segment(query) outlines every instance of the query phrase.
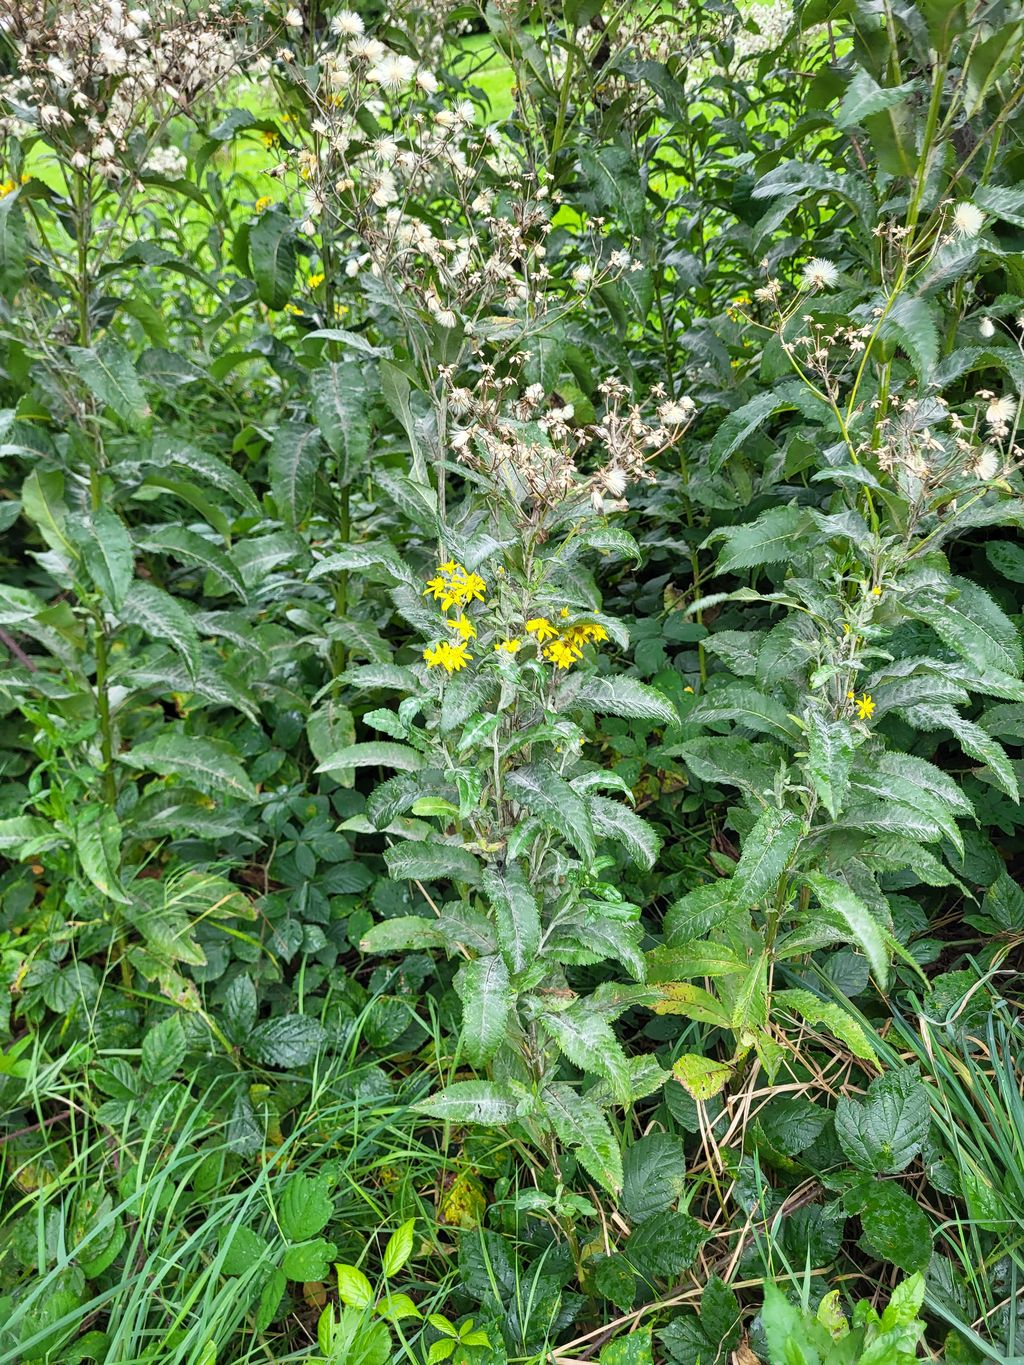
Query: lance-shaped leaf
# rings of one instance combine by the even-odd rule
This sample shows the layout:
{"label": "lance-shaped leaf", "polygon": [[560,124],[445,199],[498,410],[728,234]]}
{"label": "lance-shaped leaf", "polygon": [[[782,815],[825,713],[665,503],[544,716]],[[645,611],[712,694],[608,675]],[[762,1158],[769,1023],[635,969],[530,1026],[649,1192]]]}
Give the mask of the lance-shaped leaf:
{"label": "lance-shaped leaf", "polygon": [[423,765],[423,756],[410,746],[386,741],[372,741],[346,745],[325,759],[317,768],[317,772],[330,772],[368,766],[391,768],[412,773]]}
{"label": "lance-shaped leaf", "polygon": [[866,905],[847,885],[821,873],[807,873],[803,879],[819,902],[819,913],[827,916],[836,927],[841,928],[866,956],[879,987],[884,991],[888,983],[889,957],[886,933]]}
{"label": "lance-shaped leaf", "polygon": [[104,405],[112,409],[128,428],[138,430],[151,413],[129,352],[117,338],[109,334],[95,347],[69,347],[68,352],[73,366],[95,397]]}
{"label": "lance-shaped leaf", "polygon": [[704,696],[689,713],[687,720],[694,724],[707,724],[727,720],[731,720],[749,729],[781,737],[795,743],[802,737],[781,703],[748,684],[729,683]]}
{"label": "lance-shaped leaf", "polygon": [[951,730],[965,751],[986,765],[992,781],[998,786],[1015,802],[1019,801],[1020,795],[1015,771],[1003,747],[980,726],[964,718],[950,705],[920,704],[903,708],[902,714],[914,727],[927,731],[943,728]]}
{"label": "lance-shaped leaf", "polygon": [[351,362],[328,364],[314,371],[309,378],[313,414],[326,442],[334,454],[342,458],[344,465],[341,477],[348,479],[355,475],[365,460],[369,448],[370,432],[364,367]]}
{"label": "lance-shaped leaf", "polygon": [[731,882],[731,899],[742,908],[750,907],[766,896],[773,894],[781,877],[787,868],[801,836],[801,822],[793,813],[776,807],[767,807],[743,841],[742,854]]}
{"label": "lance-shaped leaf", "polygon": [[320,434],[314,427],[298,422],[282,422],[275,431],[268,456],[271,489],[281,517],[287,526],[294,527],[304,522],[308,517],[312,508],[315,480],[321,453]]}
{"label": "lance-shaped leaf", "polygon": [[458,1124],[474,1123],[489,1126],[502,1126],[512,1123],[517,1118],[531,1112],[533,1106],[529,1094],[513,1089],[511,1085],[485,1081],[456,1082],[443,1090],[417,1103],[414,1108],[430,1116]]}
{"label": "lance-shaped leaf", "polygon": [[118,902],[129,903],[130,899],[121,885],[119,869],[123,834],[115,812],[106,805],[92,804],[84,807],[74,827],[75,846],[83,870],[89,879],[103,894]]}
{"label": "lance-shaped leaf", "polygon": [[194,566],[209,573],[224,586],[230,588],[243,602],[247,600],[247,593],[240,573],[233,561],[206,536],[188,528],[176,525],[167,525],[147,531],[138,541],[141,548],[149,552],[172,557],[181,563]]}
{"label": "lance-shaped leaf", "polygon": [[406,842],[387,849],[384,854],[390,877],[396,880],[406,879],[425,881],[452,880],[474,885],[480,881],[480,866],[475,856],[462,846],[430,842]]}
{"label": "lance-shaped leaf", "polygon": [[562,778],[550,768],[538,763],[512,772],[506,777],[506,794],[549,827],[564,834],[582,857],[588,860],[594,857],[594,834],[591,819],[584,799]]}
{"label": "lance-shaped leaf", "polygon": [[209,795],[228,796],[251,802],[259,801],[259,795],[234,752],[226,742],[209,738],[189,736],[182,733],[165,731],[151,741],[135,745],[130,751],[119,755],[120,760],[132,767],[157,773],[163,776],[176,776]]}
{"label": "lance-shaped leaf", "polygon": [[60,837],[50,822],[42,817],[25,815],[0,819],[0,850],[11,854],[15,857],[27,857],[35,854],[60,842]]}
{"label": "lance-shaped leaf", "polygon": [[579,702],[595,712],[671,725],[677,722],[679,718],[675,708],[666,696],[657,689],[628,676],[609,678],[594,676],[584,681],[577,694]]}
{"label": "lance-shaped leaf", "polygon": [[245,479],[218,457],[176,436],[167,436],[154,439],[152,457],[154,463],[161,467],[171,466],[175,471],[188,471],[224,494],[241,507],[257,516],[261,515],[260,504]]}
{"label": "lance-shaped leaf", "polygon": [[832,818],[836,819],[845,801],[850,782],[850,768],[854,752],[854,737],[849,723],[842,718],[832,719],[823,714],[818,708],[811,707],[805,717],[808,735],[808,766],[814,790]]}
{"label": "lance-shaped leaf", "polygon": [[[134,575],[134,554],[130,536],[122,519],[108,508],[101,507],[77,524],[81,532],[79,540],[83,558],[94,583],[115,610],[122,607]],[[70,517],[67,526],[72,529],[73,523]]]}
{"label": "lance-shaped leaf", "polygon": [[908,604],[917,616],[928,624],[943,641],[963,657],[969,664],[989,666],[1005,674],[1020,676],[1024,662],[1019,634],[1015,625],[984,589],[964,578],[954,578],[952,583],[958,591],[954,599],[946,601],[931,589],[916,594],[909,598]]}
{"label": "lance-shaped leaf", "polygon": [[562,1012],[544,1012],[539,1015],[539,1022],[571,1063],[586,1074],[600,1076],[608,1082],[617,1101],[626,1105],[630,1100],[629,1066],[623,1049],[610,1024],[600,1015],[588,1009],[586,1001],[578,1001]]}
{"label": "lance-shaped leaf", "polygon": [[136,579],[131,583],[118,612],[124,622],[141,627],[149,636],[168,641],[179,654],[193,678],[199,673],[202,664],[198,637],[191,619],[179,600],[147,581]]}
{"label": "lance-shaped leaf", "polygon": [[790,1010],[811,1025],[822,1024],[849,1047],[854,1055],[864,1060],[873,1062],[877,1060],[874,1048],[862,1026],[834,1002],[826,1001],[809,991],[800,989],[775,991],[772,997],[773,1012]]}
{"label": "lance-shaped leaf", "polygon": [[544,1089],[541,1099],[544,1111],[560,1141],[573,1152],[580,1164],[601,1186],[613,1194],[617,1194],[623,1183],[622,1157],[610,1124],[598,1105],[586,1096],[581,1096],[568,1084],[555,1082]]}
{"label": "lance-shaped leaf", "polygon": [[487,870],[482,877],[482,889],[493,907],[500,951],[510,972],[519,973],[533,962],[538,950],[540,939],[540,917],[536,898],[528,885],[521,867],[513,863],[503,871],[493,868]]}
{"label": "lance-shaped leaf", "polygon": [[[761,567],[766,564],[790,562],[796,555],[803,537],[813,524],[807,511],[795,506],[771,508],[752,522],[736,527],[714,532],[704,544],[722,539],[725,543],[719,553],[717,568],[718,573],[733,573],[739,570]],[[748,407],[758,404],[761,400],[755,399]]]}
{"label": "lance-shaped leaf", "polygon": [[275,207],[262,214],[249,230],[249,248],[254,278],[260,298],[270,309],[279,310],[288,302],[293,288],[297,257],[293,225],[290,220],[282,211]]}
{"label": "lance-shaped leaf", "polygon": [[464,962],[455,976],[453,984],[462,1004],[461,1043],[468,1061],[475,1067],[483,1067],[492,1059],[503,1041],[512,1001],[508,968],[500,955],[494,955]]}
{"label": "lance-shaped leaf", "polygon": [[592,795],[587,799],[594,827],[597,832],[622,844],[635,864],[647,870],[654,868],[661,846],[661,838],[654,826],[645,820],[624,804],[602,796]]}

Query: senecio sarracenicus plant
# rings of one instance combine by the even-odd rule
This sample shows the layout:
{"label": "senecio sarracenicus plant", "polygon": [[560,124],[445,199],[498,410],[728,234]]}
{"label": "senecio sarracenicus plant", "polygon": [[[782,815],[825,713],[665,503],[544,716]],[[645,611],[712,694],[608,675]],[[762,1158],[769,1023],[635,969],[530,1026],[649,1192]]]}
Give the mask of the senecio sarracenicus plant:
{"label": "senecio sarracenicus plant", "polygon": [[[367,545],[348,552],[391,579],[395,601],[423,639],[416,659],[408,664],[352,667],[344,679],[356,687],[390,687],[405,695],[394,707],[369,711],[363,721],[388,739],[347,746],[322,765],[329,772],[369,765],[396,769],[367,799],[369,825],[389,836],[385,857],[390,876],[415,883],[425,913],[383,920],[366,934],[362,947],[375,952],[439,949],[458,963],[453,985],[461,1003],[461,1026],[451,1070],[472,1067],[480,1079],[455,1079],[423,1104],[428,1114],[460,1123],[511,1125],[542,1150],[556,1172],[567,1148],[596,1180],[613,1191],[621,1184],[621,1152],[606,1113],[654,1091],[668,1076],[651,1057],[629,1058],[612,1024],[627,1008],[661,998],[647,987],[639,909],[605,876],[616,845],[647,869],[654,864],[660,840],[636,811],[626,783],[586,754],[586,716],[595,712],[638,718],[662,728],[676,724],[676,710],[663,694],[614,668],[614,652],[628,648],[623,624],[604,614],[584,560],[589,552],[635,556],[633,538],[606,522],[607,498],[622,503],[628,484],[650,476],[651,461],[681,436],[688,406],[647,421],[616,381],[604,384],[604,414],[590,426],[570,426],[563,412],[525,384],[520,388],[493,377],[454,397],[461,415],[454,443],[468,490],[442,531],[444,554],[437,566],[420,572],[388,545]],[[632,981],[606,982],[588,994],[573,982],[572,970],[610,959],[620,964]]]}
{"label": "senecio sarracenicus plant", "polygon": [[[987,217],[972,203],[946,201],[919,227],[912,210],[904,223],[883,223],[876,235],[881,285],[850,287],[835,262],[812,258],[789,287],[772,277],[754,293],[755,325],[769,336],[783,381],[732,414],[711,448],[720,465],[773,411],[794,410],[791,452],[810,437],[824,461],[805,486],[752,521],[714,531],[704,544],[718,547],[716,574],[749,573],[749,585],[696,604],[702,609],[740,603],[744,630],[712,634],[706,646],[724,662],[686,719],[698,729],[677,750],[696,777],[742,793],[729,821],[743,836],[740,858],[729,876],[696,889],[669,910],[664,923],[666,950],[675,977],[714,977],[713,987],[685,986],[672,1009],[734,1033],[736,1051],[726,1062],[686,1056],[677,1063],[679,1078],[701,1099],[723,1088],[752,1051],[771,1080],[787,1060],[786,1015],[826,1024],[863,1058],[872,1055],[864,1033],[831,1002],[802,986],[810,953],[826,973],[838,953],[847,953],[848,984],[888,991],[894,956],[916,971],[898,924],[906,886],[963,888],[965,844],[959,822],[975,820],[978,799],[1019,801],[1018,774],[998,737],[1009,733],[998,705],[976,717],[963,711],[979,698],[1024,701],[1024,651],[1016,624],[991,594],[952,564],[947,549],[967,534],[1020,523],[1020,401],[1007,385],[957,393],[952,384],[990,354],[976,345],[996,328],[953,318],[949,356],[939,364],[939,290],[962,253],[979,249]],[[1020,363],[1022,344],[1008,327],[995,358]],[[940,742],[958,747],[965,758],[944,767],[934,754]]]}

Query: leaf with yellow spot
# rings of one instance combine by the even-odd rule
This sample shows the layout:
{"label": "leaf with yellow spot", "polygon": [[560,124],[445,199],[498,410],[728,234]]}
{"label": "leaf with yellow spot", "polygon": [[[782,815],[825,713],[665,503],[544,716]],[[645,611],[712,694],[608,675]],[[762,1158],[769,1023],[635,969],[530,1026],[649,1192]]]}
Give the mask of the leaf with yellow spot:
{"label": "leaf with yellow spot", "polygon": [[706,1101],[718,1094],[732,1077],[734,1070],[734,1064],[718,1062],[713,1059],[694,1054],[686,1054],[679,1058],[673,1066],[673,1074],[693,1098],[699,1101]]}

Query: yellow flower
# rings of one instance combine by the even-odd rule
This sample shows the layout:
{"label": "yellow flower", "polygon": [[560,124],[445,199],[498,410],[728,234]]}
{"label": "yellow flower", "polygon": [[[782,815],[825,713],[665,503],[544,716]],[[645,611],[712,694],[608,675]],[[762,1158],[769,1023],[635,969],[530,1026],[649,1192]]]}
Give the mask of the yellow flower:
{"label": "yellow flower", "polygon": [[285,304],[284,311],[296,316],[302,316],[302,309],[293,303],[290,302]]}
{"label": "yellow flower", "polygon": [[543,649],[544,657],[560,669],[570,669],[581,655],[579,651],[563,640],[557,639]]}
{"label": "yellow flower", "polygon": [[871,588],[871,593],[874,597],[879,598],[882,596],[882,588],[876,585]]}
{"label": "yellow flower", "polygon": [[476,637],[477,632],[471,621],[464,614],[460,614],[458,618],[450,623],[453,629],[457,631],[462,641],[464,642]]}
{"label": "yellow flower", "polygon": [[580,623],[569,628],[565,633],[563,638],[571,645],[575,647],[581,646],[589,642],[597,643],[609,639],[607,631],[601,626],[596,623]]}
{"label": "yellow flower", "polygon": [[256,213],[261,213],[271,206],[272,202],[271,196],[261,196],[256,201],[254,207]]}
{"label": "yellow flower", "polygon": [[522,641],[518,638],[512,638],[495,643],[494,647],[495,651],[504,652],[514,656],[522,647]]}
{"label": "yellow flower", "polygon": [[486,584],[478,574],[469,572],[461,563],[451,560],[438,567],[437,574],[433,579],[428,580],[424,596],[432,596],[441,602],[443,610],[447,612],[453,606],[464,606],[473,600],[483,601],[486,591]]}
{"label": "yellow flower", "polygon": [[568,607],[563,606],[560,611],[560,615],[562,619],[566,619],[570,615]]}
{"label": "yellow flower", "polygon": [[265,147],[270,148],[276,146],[279,142],[279,137],[277,133],[266,129],[262,134],[262,140]]}
{"label": "yellow flower", "polygon": [[12,179],[5,179],[0,185],[0,198],[5,197],[16,189],[16,182]]}
{"label": "yellow flower", "polygon": [[536,637],[538,643],[542,644],[545,640],[550,639],[555,640],[558,636],[558,632],[545,617],[539,617],[526,621],[525,630]]}
{"label": "yellow flower", "polygon": [[424,649],[423,656],[429,668],[440,666],[444,668],[450,676],[466,666],[468,662],[473,656],[468,654],[465,644],[460,642],[453,645],[448,642],[444,641],[435,646]]}
{"label": "yellow flower", "polygon": [[854,700],[855,696],[855,692],[851,690],[846,693],[848,700]]}
{"label": "yellow flower", "polygon": [[309,275],[308,280],[308,285],[310,289],[315,289],[324,282],[325,276],[324,272],[316,272]]}
{"label": "yellow flower", "polygon": [[855,704],[859,720],[870,720],[876,708],[876,704],[870,696],[864,692]]}
{"label": "yellow flower", "polygon": [[334,307],[334,316],[339,319],[343,318],[350,310],[348,305],[340,302],[335,302]]}

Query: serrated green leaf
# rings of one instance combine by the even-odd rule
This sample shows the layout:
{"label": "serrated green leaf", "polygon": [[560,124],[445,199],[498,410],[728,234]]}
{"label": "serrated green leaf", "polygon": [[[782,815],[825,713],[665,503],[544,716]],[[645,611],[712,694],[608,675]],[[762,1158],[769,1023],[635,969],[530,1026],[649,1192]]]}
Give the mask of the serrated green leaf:
{"label": "serrated green leaf", "polygon": [[456,974],[453,985],[462,1005],[461,1043],[468,1061],[475,1067],[483,1067],[492,1059],[505,1038],[506,1026],[512,1003],[508,968],[500,955],[494,955],[464,962]]}
{"label": "serrated green leaf", "polygon": [[316,421],[329,447],[343,462],[342,481],[347,482],[356,475],[366,459],[370,438],[365,371],[363,366],[348,361],[341,363],[330,363],[312,372],[309,377],[312,410]]}
{"label": "serrated green leaf", "polygon": [[638,1139],[628,1147],[623,1165],[622,1207],[627,1217],[634,1223],[640,1223],[657,1214],[667,1210],[682,1197],[686,1188],[686,1170],[685,1149],[681,1138],[674,1134],[655,1132]]}
{"label": "serrated green leaf", "polygon": [[713,533],[708,541],[723,540],[724,544],[719,553],[716,569],[720,573],[734,573],[742,569],[759,568],[765,564],[789,562],[794,558],[800,541],[812,524],[810,516],[804,509],[792,505],[768,510],[751,523]]}
{"label": "serrated green leaf", "polygon": [[461,846],[429,842],[406,842],[387,849],[384,854],[390,877],[395,880],[407,879],[424,881],[451,880],[476,885],[480,881],[481,869],[478,860],[470,851]]}
{"label": "serrated green leaf", "polygon": [[75,847],[83,870],[91,882],[106,896],[121,903],[128,903],[130,899],[121,884],[119,868],[124,837],[115,812],[105,805],[91,804],[83,808],[76,821],[74,829]]}
{"label": "serrated green leaf", "polygon": [[808,732],[808,768],[815,791],[831,817],[836,820],[844,804],[849,787],[851,764],[854,752],[854,738],[850,725],[843,719],[832,720],[816,708],[810,708],[805,716]]}
{"label": "serrated green leaf", "polygon": [[580,704],[597,712],[669,725],[677,723],[679,718],[675,708],[666,696],[657,689],[628,676],[610,677],[593,676],[587,679],[581,686],[577,695]]}
{"label": "serrated green leaf", "polygon": [[248,241],[254,277],[260,299],[271,309],[280,311],[289,300],[294,283],[297,255],[293,224],[285,213],[275,206],[261,215],[249,228]]}
{"label": "serrated green leaf", "polygon": [[272,493],[279,512],[286,525],[293,528],[306,521],[312,508],[315,479],[321,456],[320,435],[315,428],[301,422],[282,422],[275,430],[267,458]]}
{"label": "serrated green leaf", "polygon": [[854,1054],[863,1060],[874,1062],[877,1058],[873,1045],[860,1024],[833,1002],[825,1001],[811,992],[797,989],[774,992],[773,1005],[778,1008],[791,1010],[811,1025],[823,1024],[847,1045]]}
{"label": "serrated green leaf", "polygon": [[438,921],[420,916],[398,916],[381,921],[373,926],[361,937],[359,945],[362,952],[386,954],[426,949],[443,946],[445,939]]}
{"label": "serrated green leaf", "polygon": [[600,1076],[608,1082],[619,1103],[628,1104],[630,1100],[629,1069],[622,1046],[610,1025],[604,1018],[590,1010],[585,1001],[578,1001],[561,1013],[543,1012],[538,1016],[541,1025],[572,1064],[587,1074]]}
{"label": "serrated green leaf", "polygon": [[15,817],[0,818],[0,850],[12,854],[14,858],[25,856],[20,850],[26,848],[35,853],[59,842],[59,836],[50,822],[42,817],[30,816],[19,816]]}
{"label": "serrated green leaf", "polygon": [[249,1058],[260,1065],[290,1068],[304,1065],[313,1060],[326,1038],[326,1031],[317,1019],[301,1014],[286,1014],[267,1020],[255,1027],[244,1044],[244,1051]]}
{"label": "serrated green leaf", "polygon": [[382,1265],[385,1276],[392,1277],[402,1269],[412,1256],[415,1243],[415,1232],[416,1218],[411,1218],[403,1223],[389,1239],[385,1249]]}
{"label": "serrated green leaf", "polygon": [[931,1257],[932,1229],[927,1217],[905,1190],[895,1182],[878,1180],[875,1176],[863,1175],[844,1195],[844,1206],[849,1213],[860,1215],[862,1230],[860,1244],[869,1254],[894,1264],[906,1272],[924,1271]]}
{"label": "serrated green leaf", "polygon": [[693,724],[709,724],[730,719],[746,728],[780,737],[793,742],[799,741],[801,736],[785,709],[779,702],[750,685],[741,683],[729,683],[702,697],[689,713],[688,721]]}
{"label": "serrated green leaf", "polygon": [[178,652],[193,678],[201,672],[202,662],[198,637],[194,625],[181,601],[149,582],[135,579],[131,583],[118,611],[121,620],[129,624],[137,625],[153,638],[167,641]]}
{"label": "serrated green leaf", "polygon": [[456,1082],[413,1106],[418,1110],[433,1117],[459,1124],[476,1123],[488,1126],[502,1126],[514,1122],[521,1112],[529,1112],[529,1101],[507,1085],[484,1081]]}
{"label": "serrated green leaf", "polygon": [[226,795],[250,802],[256,802],[260,797],[238,759],[225,741],[167,731],[148,742],[135,745],[133,749],[119,755],[119,760],[141,770],[149,770],[164,776],[178,776],[204,792],[214,795]]}
{"label": "serrated green leaf", "polygon": [[317,768],[317,772],[331,772],[369,766],[378,766],[412,773],[423,766],[423,757],[418,751],[407,745],[382,741],[372,741],[347,745],[329,756]]}
{"label": "serrated green leaf", "polygon": [[337,1280],[339,1297],[347,1307],[363,1310],[373,1304],[375,1297],[371,1283],[363,1271],[357,1267],[347,1264],[336,1264],[335,1268]]}
{"label": "serrated green leaf", "polygon": [[798,818],[790,812],[772,806],[765,809],[743,841],[741,857],[731,881],[730,897],[740,909],[752,906],[765,897],[774,894],[780,879],[788,867],[801,837],[802,827]]}
{"label": "serrated green leaf", "polygon": [[645,820],[624,804],[602,796],[593,795],[587,798],[594,828],[597,834],[613,839],[622,844],[635,864],[647,870],[654,869],[661,847],[661,838],[655,826]]}
{"label": "serrated green leaf", "polygon": [[872,1081],[864,1098],[859,1101],[843,1094],[837,1101],[835,1113],[835,1132],[847,1156],[858,1170],[880,1174],[895,1174],[905,1169],[924,1146],[930,1132],[931,1116],[927,1091],[917,1071],[908,1067],[892,1070]]}
{"label": "serrated green leaf", "polygon": [[185,564],[199,567],[230,588],[244,603],[247,599],[246,588],[237,567],[230,558],[204,535],[185,527],[169,525],[148,530],[139,540],[140,547],[149,552],[170,556]]}
{"label": "serrated green leaf", "polygon": [[540,919],[537,901],[520,866],[514,863],[503,870],[489,868],[483,874],[482,889],[492,906],[501,953],[509,971],[513,973],[521,972],[533,963],[540,944]]}
{"label": "serrated green leaf", "polygon": [[141,1068],[143,1080],[150,1086],[163,1086],[171,1079],[181,1066],[186,1054],[186,1037],[180,1014],[173,1014],[147,1030],[143,1038],[141,1050]]}
{"label": "serrated green leaf", "polygon": [[593,859],[595,849],[593,826],[585,801],[569,784],[552,769],[537,763],[511,772],[506,779],[506,795],[549,827],[562,833],[584,859]]}
{"label": "serrated green leaf", "polygon": [[131,430],[139,430],[151,413],[129,352],[117,338],[109,333],[96,347],[68,347],[68,354],[74,368],[99,402],[112,409]]}
{"label": "serrated green leaf", "polygon": [[886,934],[862,900],[845,884],[819,873],[806,873],[803,880],[819,901],[820,912],[829,915],[833,920],[866,955],[877,984],[884,991],[888,986],[889,954]]}
{"label": "serrated green leaf", "polygon": [[277,1210],[279,1224],[284,1237],[291,1242],[303,1241],[314,1237],[326,1226],[333,1214],[333,1205],[328,1193],[331,1181],[329,1173],[322,1172],[313,1177],[301,1171],[296,1171],[290,1175],[280,1197]]}
{"label": "serrated green leaf", "polygon": [[301,1283],[320,1282],[326,1279],[329,1273],[330,1264],[337,1252],[336,1244],[321,1238],[317,1238],[287,1247],[281,1262],[281,1269],[288,1279]]}
{"label": "serrated green leaf", "polygon": [[607,1119],[597,1104],[585,1096],[580,1096],[570,1085],[556,1082],[544,1088],[542,1102],[546,1114],[560,1141],[572,1151],[584,1169],[605,1189],[615,1195],[621,1187],[623,1179],[622,1160],[618,1145]]}
{"label": "serrated green leaf", "polygon": [[94,583],[116,611],[121,608],[134,576],[134,551],[127,528],[119,516],[107,508],[100,508],[91,512],[89,519],[82,522],[85,534],[81,543],[82,555]]}

